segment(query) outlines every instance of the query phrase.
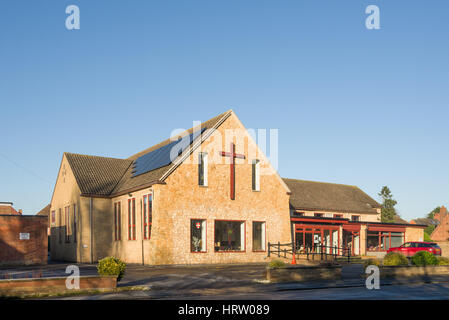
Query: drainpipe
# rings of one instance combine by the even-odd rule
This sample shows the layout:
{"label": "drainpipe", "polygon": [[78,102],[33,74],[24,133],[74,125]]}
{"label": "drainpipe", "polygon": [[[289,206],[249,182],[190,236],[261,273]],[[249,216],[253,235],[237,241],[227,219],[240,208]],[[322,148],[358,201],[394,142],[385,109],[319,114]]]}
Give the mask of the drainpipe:
{"label": "drainpipe", "polygon": [[92,212],[93,200],[91,196],[90,199],[89,209],[90,221],[90,247],[91,259],[91,263],[93,263],[93,217]]}

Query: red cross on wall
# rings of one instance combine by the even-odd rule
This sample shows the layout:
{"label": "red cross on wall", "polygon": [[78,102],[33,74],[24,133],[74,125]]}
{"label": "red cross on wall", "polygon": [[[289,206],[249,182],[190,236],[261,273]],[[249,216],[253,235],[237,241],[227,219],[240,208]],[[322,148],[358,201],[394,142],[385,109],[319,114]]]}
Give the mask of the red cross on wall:
{"label": "red cross on wall", "polygon": [[245,156],[241,154],[236,154],[235,151],[235,145],[234,143],[230,143],[230,152],[221,151],[221,156],[228,157],[230,157],[230,199],[233,200],[235,199],[235,163],[234,159],[237,158],[241,159],[245,159]]}

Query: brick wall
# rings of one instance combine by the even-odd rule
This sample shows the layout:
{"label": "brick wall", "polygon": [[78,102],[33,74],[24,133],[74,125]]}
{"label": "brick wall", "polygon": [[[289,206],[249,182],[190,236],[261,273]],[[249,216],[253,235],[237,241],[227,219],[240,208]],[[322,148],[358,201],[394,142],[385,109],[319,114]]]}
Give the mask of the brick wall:
{"label": "brick wall", "polygon": [[[47,231],[47,217],[41,216],[28,216],[6,215],[0,215],[0,265],[16,265],[43,264],[47,264],[47,248],[48,244]],[[20,240],[20,233],[29,233],[29,240]]]}

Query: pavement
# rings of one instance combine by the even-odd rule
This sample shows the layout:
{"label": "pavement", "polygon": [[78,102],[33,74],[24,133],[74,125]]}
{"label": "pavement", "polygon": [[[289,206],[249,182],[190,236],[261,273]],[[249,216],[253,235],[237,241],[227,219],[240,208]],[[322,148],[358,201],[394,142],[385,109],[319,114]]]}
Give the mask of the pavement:
{"label": "pavement", "polygon": [[[301,299],[449,299],[449,276],[418,277],[403,279],[380,279],[380,290],[368,290],[365,285],[365,280],[362,276],[364,270],[362,265],[358,264],[343,265],[342,272],[342,278],[338,280],[315,281],[288,283],[268,283],[265,279],[265,272],[266,264],[233,265],[156,266],[128,265],[124,278],[119,282],[118,287],[135,286],[142,286],[148,290],[138,291],[127,291],[86,296],[61,297],[57,299],[93,300],[139,299],[175,299],[179,300],[214,299],[224,300],[255,299],[286,299],[290,300]],[[53,263],[43,267],[28,267],[0,269],[0,279],[6,272],[17,277],[39,271],[45,276],[66,276],[65,269],[68,263]],[[80,268],[80,275],[97,275],[96,266],[88,264],[77,264]]]}

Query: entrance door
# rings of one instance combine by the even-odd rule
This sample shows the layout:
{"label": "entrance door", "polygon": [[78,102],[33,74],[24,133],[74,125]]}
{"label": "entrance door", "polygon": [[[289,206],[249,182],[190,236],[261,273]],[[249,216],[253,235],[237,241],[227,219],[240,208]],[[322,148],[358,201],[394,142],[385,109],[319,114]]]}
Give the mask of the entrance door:
{"label": "entrance door", "polygon": [[[359,255],[360,253],[360,233],[351,231],[344,230],[343,233],[343,248],[344,248],[350,251],[351,255]],[[344,252],[345,255],[348,252]]]}

